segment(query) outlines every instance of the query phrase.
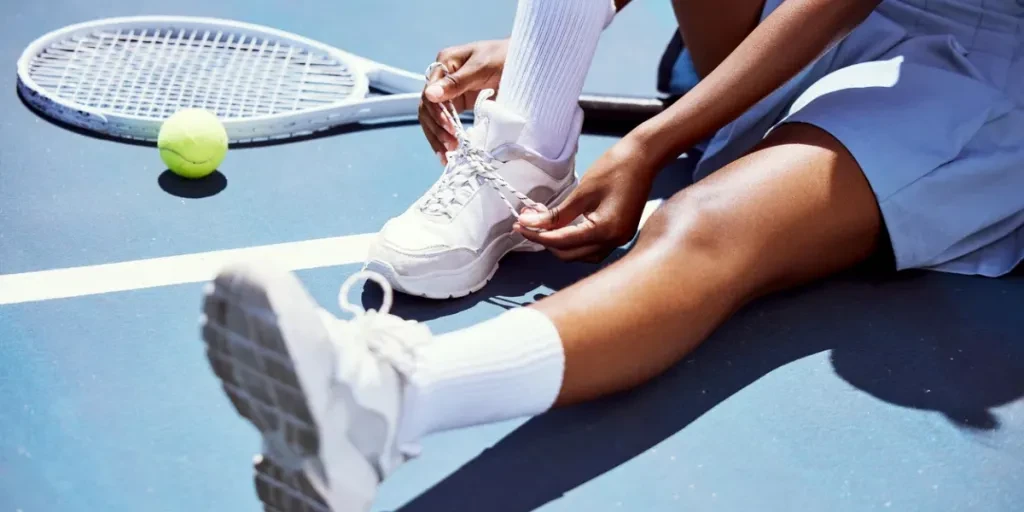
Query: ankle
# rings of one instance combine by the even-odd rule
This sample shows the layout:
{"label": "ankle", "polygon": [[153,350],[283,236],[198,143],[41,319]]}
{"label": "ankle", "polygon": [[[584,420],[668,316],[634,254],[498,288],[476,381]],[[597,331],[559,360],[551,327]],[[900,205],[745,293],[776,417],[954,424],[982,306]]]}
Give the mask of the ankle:
{"label": "ankle", "polygon": [[509,44],[505,68],[499,86],[498,103],[519,114],[527,121],[526,144],[547,159],[557,159],[572,136],[573,112],[579,108],[578,101],[601,34],[614,14],[614,6],[610,0],[595,2],[591,0],[523,0],[519,4]]}
{"label": "ankle", "polygon": [[417,350],[415,369],[407,374],[398,435],[399,444],[415,443],[422,437],[435,432],[539,414],[551,407],[561,387],[564,368],[564,353],[557,331],[548,318],[538,311],[526,307],[504,313],[498,317],[469,328],[442,335]]}

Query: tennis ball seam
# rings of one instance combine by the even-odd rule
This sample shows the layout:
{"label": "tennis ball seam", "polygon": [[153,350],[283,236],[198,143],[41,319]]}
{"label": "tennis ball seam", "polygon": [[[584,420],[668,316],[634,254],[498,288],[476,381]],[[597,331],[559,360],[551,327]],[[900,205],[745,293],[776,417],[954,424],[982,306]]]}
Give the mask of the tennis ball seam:
{"label": "tennis ball seam", "polygon": [[161,158],[171,171],[184,177],[193,178],[205,176],[218,168],[226,155],[228,138],[222,123],[213,113],[200,109],[184,109],[173,114],[162,125],[159,132],[157,143]]}
{"label": "tennis ball seam", "polygon": [[170,148],[160,147],[160,151],[167,151],[173,154],[182,160],[190,164],[195,165],[199,165],[207,163],[212,161],[216,159],[216,156],[208,158],[204,160],[198,161],[190,160],[180,153]]}

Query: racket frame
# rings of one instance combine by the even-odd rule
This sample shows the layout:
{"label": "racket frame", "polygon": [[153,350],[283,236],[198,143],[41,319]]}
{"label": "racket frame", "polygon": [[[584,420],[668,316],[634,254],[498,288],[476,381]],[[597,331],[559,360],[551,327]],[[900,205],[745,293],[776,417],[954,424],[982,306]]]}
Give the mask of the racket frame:
{"label": "racket frame", "polygon": [[[425,80],[424,76],[383,64],[290,32],[245,22],[213,18],[178,16],[138,16],[101,19],[67,26],[43,35],[26,47],[18,61],[18,91],[28,104],[45,115],[78,128],[117,138],[155,142],[164,118],[121,113],[91,107],[56,96],[56,91],[43,90],[30,74],[31,63],[35,57],[58,42],[103,31],[113,32],[135,29],[189,29],[231,32],[275,40],[336,59],[349,68],[355,81],[352,94],[343,100],[304,110],[243,117],[221,117],[231,142],[249,142],[301,136],[343,124],[416,115]],[[371,87],[390,94],[367,98]]]}
{"label": "racket frame", "polygon": [[[30,74],[33,58],[57,42],[102,31],[141,29],[190,29],[231,32],[275,40],[334,58],[348,67],[355,81],[352,94],[345,99],[309,109],[243,117],[221,117],[231,143],[255,143],[301,137],[346,124],[416,116],[426,77],[378,62],[290,32],[256,24],[220,18],[160,15],[107,18],[70,25],[42,35],[26,47],[18,61],[18,91],[25,102],[44,116],[86,131],[117,139],[155,142],[166,115],[159,117],[122,113],[91,107],[67,100],[39,86]],[[634,125],[661,112],[672,102],[671,98],[586,95],[580,97],[580,104],[588,117],[615,124]],[[388,94],[368,97],[372,88]],[[472,112],[461,113],[466,119],[472,119]]]}

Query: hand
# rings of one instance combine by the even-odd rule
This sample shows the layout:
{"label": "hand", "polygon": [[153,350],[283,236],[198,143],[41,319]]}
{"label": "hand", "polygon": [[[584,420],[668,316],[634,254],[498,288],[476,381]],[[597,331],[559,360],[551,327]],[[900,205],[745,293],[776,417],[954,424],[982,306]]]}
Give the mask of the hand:
{"label": "hand", "polygon": [[445,151],[454,150],[458,144],[455,135],[455,128],[443,112],[441,102],[451,101],[458,113],[473,106],[481,90],[488,89],[497,90],[507,54],[508,40],[494,40],[477,42],[445,49],[438,54],[436,60],[448,69],[449,74],[444,77],[441,69],[435,70],[424,90],[420,104],[418,119],[431,147],[438,155],[442,163],[446,163]]}
{"label": "hand", "polygon": [[635,236],[656,172],[655,165],[642,158],[645,153],[640,145],[633,142],[627,137],[605,152],[585,174],[576,190],[562,203],[544,211],[524,209],[514,229],[528,239],[545,246],[560,259],[570,261],[600,262],[617,248],[629,242]]}

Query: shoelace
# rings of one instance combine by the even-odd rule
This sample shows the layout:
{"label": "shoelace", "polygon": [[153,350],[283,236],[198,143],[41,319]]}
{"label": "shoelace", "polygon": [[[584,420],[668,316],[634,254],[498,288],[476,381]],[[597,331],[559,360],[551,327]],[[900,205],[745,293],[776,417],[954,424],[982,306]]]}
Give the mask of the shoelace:
{"label": "shoelace", "polygon": [[[411,375],[416,367],[415,341],[429,339],[425,326],[419,322],[401,319],[389,313],[393,303],[393,290],[384,277],[376,273],[368,271],[361,271],[347,278],[339,290],[338,301],[342,310],[352,314],[353,318],[347,325],[356,330],[358,338],[365,341],[369,349],[390,363],[401,373],[406,376]],[[365,279],[377,283],[384,290],[384,300],[379,311],[364,309],[349,302],[348,296],[354,284]]]}
{"label": "shoelace", "polygon": [[[455,134],[458,144],[456,149],[447,153],[448,163],[441,177],[419,208],[426,213],[452,216],[452,207],[459,205],[457,191],[478,177],[491,186],[498,194],[516,219],[519,219],[519,211],[506,196],[505,190],[528,207],[539,210],[546,209],[544,205],[537,203],[515,189],[503,178],[498,174],[498,167],[493,163],[497,160],[488,152],[476,146],[470,138],[453,103],[449,100],[441,105],[443,114],[455,128]],[[492,89],[481,90],[473,109],[478,112],[481,104],[495,94]],[[436,68],[441,68],[446,77],[449,72],[447,67],[439,62],[433,62],[425,72],[428,79]]]}

